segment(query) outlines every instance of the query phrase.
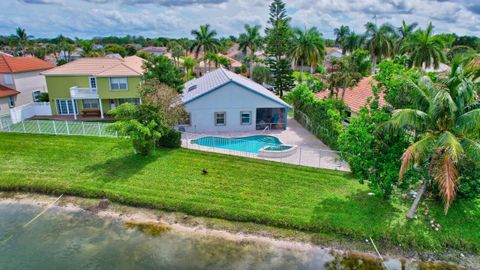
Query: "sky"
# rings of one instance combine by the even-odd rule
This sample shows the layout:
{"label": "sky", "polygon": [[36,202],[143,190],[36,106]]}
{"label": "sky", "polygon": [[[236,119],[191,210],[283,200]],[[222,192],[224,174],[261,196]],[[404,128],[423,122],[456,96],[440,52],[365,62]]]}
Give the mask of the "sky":
{"label": "sky", "polygon": [[[191,37],[190,32],[202,24],[209,24],[218,32],[219,36],[237,35],[243,31],[244,24],[259,24],[264,27],[268,19],[268,7],[271,0],[0,0],[0,35],[9,35],[14,33],[17,27],[25,28],[28,34],[37,37],[54,37],[62,34],[71,37],[88,38],[113,35],[120,36],[130,35],[150,37]],[[359,33],[364,32],[364,24],[369,21],[380,23],[388,22],[398,27],[404,19],[407,23],[418,22],[423,29],[430,21],[434,24],[436,33],[450,32],[459,35],[473,35],[480,36],[480,0],[286,0],[288,14],[292,19],[292,25],[299,27],[317,27],[326,38],[333,38],[333,29],[342,25],[349,25],[351,29]]]}

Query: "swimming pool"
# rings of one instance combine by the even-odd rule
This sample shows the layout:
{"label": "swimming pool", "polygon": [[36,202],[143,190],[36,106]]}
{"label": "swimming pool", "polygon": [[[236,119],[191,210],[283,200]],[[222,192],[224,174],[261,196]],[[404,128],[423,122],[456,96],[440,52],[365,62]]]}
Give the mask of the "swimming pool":
{"label": "swimming pool", "polygon": [[277,137],[265,135],[256,135],[254,136],[243,137],[235,138],[229,138],[209,136],[200,138],[192,141],[192,143],[197,144],[202,146],[218,148],[251,153],[258,153],[260,149],[269,146],[278,146],[283,144]]}

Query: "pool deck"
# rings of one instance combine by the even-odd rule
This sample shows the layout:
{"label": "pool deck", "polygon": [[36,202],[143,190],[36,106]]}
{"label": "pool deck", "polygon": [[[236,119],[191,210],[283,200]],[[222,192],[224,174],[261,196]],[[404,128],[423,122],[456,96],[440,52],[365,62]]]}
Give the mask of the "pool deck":
{"label": "pool deck", "polygon": [[[289,118],[286,130],[273,130],[265,132],[261,130],[244,132],[220,132],[198,133],[182,133],[182,146],[187,148],[220,153],[228,154],[268,160],[312,167],[346,171],[350,171],[347,163],[339,159],[338,152],[332,150],[297,122],[296,120]],[[228,138],[254,136],[252,135],[270,135],[279,138],[283,144],[298,146],[296,153],[290,156],[281,158],[271,158],[259,157],[257,154],[197,145],[190,142],[192,140],[207,136],[215,136]]]}

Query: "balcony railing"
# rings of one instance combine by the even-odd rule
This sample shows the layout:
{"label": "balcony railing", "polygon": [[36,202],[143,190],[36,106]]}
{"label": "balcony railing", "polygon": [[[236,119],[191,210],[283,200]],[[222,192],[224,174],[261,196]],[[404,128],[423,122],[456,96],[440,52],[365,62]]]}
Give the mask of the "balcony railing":
{"label": "balcony railing", "polygon": [[77,99],[95,99],[99,98],[98,91],[97,89],[93,88],[80,88],[76,86],[70,88],[70,94],[72,98]]}

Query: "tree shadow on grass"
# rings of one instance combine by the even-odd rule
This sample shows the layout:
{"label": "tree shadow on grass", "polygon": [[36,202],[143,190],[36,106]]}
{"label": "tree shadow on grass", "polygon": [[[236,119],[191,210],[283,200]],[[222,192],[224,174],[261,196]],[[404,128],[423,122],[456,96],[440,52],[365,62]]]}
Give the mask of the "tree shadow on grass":
{"label": "tree shadow on grass", "polygon": [[372,236],[382,236],[394,226],[403,226],[395,223],[403,218],[404,212],[393,205],[390,201],[374,196],[369,196],[367,191],[360,191],[349,196],[338,198],[328,198],[319,202],[313,212],[311,219],[311,226],[320,231],[327,231],[346,236],[358,238]]}
{"label": "tree shadow on grass", "polygon": [[93,176],[93,178],[100,180],[106,183],[109,182],[126,180],[135,175],[140,173],[146,166],[171,153],[171,150],[156,150],[154,153],[144,156],[132,153],[112,158],[100,163],[93,164],[84,168],[83,173],[87,173]]}

